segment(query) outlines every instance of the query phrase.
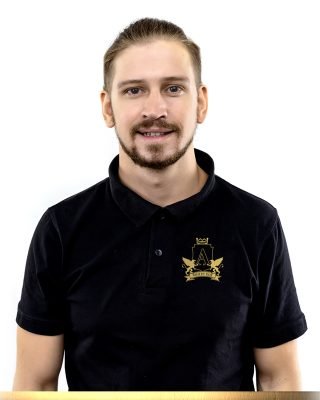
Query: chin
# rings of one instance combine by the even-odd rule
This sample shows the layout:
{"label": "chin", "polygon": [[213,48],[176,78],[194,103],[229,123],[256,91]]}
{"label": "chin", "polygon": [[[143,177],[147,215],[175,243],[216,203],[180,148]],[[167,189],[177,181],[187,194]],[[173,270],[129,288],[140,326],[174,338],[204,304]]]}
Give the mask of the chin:
{"label": "chin", "polygon": [[135,164],[145,168],[156,170],[163,170],[174,164],[180,160],[185,154],[191,143],[180,150],[175,151],[171,154],[160,157],[145,157],[135,152],[128,154],[131,159]]}

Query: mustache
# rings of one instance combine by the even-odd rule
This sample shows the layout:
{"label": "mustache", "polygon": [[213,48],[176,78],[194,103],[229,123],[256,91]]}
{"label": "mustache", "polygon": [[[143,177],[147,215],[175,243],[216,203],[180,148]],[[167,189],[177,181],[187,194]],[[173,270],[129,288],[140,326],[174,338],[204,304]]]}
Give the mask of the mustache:
{"label": "mustache", "polygon": [[142,122],[135,125],[130,130],[132,135],[134,135],[139,131],[142,129],[147,129],[153,127],[165,129],[179,133],[180,133],[182,129],[179,125],[174,123],[170,123],[164,120],[160,119],[147,119],[143,121]]}

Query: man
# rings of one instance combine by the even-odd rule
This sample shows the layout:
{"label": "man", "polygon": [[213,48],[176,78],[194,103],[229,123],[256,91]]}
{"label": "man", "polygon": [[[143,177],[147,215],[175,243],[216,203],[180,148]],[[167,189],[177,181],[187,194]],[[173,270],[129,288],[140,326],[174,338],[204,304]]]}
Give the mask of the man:
{"label": "man", "polygon": [[17,365],[14,390],[56,390],[64,352],[67,381],[71,390],[254,390],[252,379],[255,364],[258,390],[300,390],[296,339],[306,331],[306,323],[298,302],[285,240],[276,209],[266,202],[228,183],[214,174],[214,164],[209,155],[193,148],[192,144],[197,124],[204,121],[207,111],[207,91],[201,80],[201,66],[199,48],[175,24],[153,19],[142,19],[132,24],[121,33],[104,56],[104,89],[101,94],[102,110],[107,126],[115,129],[120,144],[119,154],[110,165],[109,178],[49,208],[42,217],[33,236],[28,255],[23,288],[17,316],[18,330]]}

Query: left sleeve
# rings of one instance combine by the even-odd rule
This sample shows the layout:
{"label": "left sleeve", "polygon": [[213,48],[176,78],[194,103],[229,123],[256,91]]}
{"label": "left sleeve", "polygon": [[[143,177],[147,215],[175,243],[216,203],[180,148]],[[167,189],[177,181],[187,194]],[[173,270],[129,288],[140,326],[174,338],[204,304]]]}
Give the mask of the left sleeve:
{"label": "left sleeve", "polygon": [[21,328],[36,334],[52,336],[64,333],[64,296],[62,272],[63,264],[63,249],[59,233],[48,209],[43,215],[40,220],[33,235],[29,249],[26,264],[24,279],[20,301],[18,305],[16,321]]}
{"label": "left sleeve", "polygon": [[302,335],[307,329],[305,317],[300,308],[295,285],[287,246],[284,234],[279,217],[277,216],[275,223],[271,232],[265,240],[259,254],[257,279],[258,287],[254,306],[253,331],[253,343],[255,347],[262,348],[274,347],[292,340]]}

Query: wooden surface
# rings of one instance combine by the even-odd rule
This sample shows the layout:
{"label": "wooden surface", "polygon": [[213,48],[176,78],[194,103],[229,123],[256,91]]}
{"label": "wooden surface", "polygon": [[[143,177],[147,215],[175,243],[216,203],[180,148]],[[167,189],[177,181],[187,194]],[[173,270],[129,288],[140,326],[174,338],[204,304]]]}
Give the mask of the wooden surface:
{"label": "wooden surface", "polygon": [[320,392],[0,392],[0,400],[88,400],[256,400],[320,400]]}

